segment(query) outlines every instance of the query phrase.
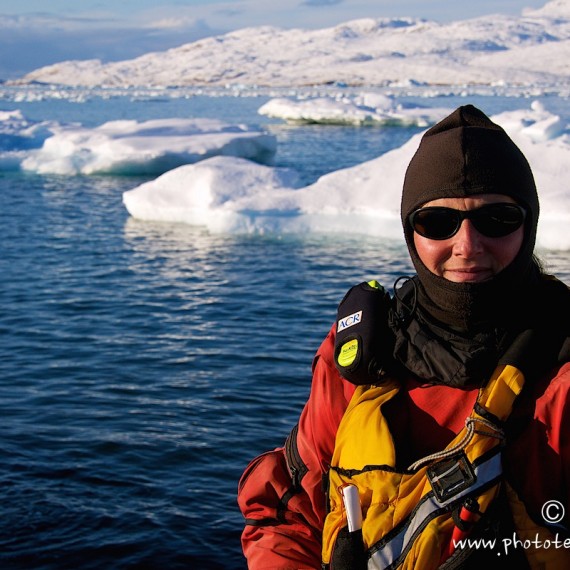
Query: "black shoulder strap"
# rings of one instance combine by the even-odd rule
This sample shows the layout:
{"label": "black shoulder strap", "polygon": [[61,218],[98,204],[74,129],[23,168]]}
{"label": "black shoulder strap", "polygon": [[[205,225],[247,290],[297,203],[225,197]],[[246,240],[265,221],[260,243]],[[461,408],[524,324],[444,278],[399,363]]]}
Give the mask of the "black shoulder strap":
{"label": "black shoulder strap", "polygon": [[558,362],[561,364],[568,362],[570,362],[570,337],[566,337],[566,338],[563,343],[560,351],[558,357]]}
{"label": "black shoulder strap", "polygon": [[[570,360],[570,290],[568,286],[558,279],[549,275],[544,275],[539,291],[537,318],[527,329],[520,333],[511,346],[504,354],[499,363],[506,364],[513,364],[525,374],[525,378],[531,379],[545,374],[556,366]],[[520,308],[525,311],[525,306]]]}

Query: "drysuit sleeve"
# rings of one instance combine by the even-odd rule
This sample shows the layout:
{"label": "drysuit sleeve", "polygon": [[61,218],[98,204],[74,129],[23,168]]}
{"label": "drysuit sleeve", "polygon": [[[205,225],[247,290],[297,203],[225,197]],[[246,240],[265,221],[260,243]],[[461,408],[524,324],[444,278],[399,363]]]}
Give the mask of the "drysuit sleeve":
{"label": "drysuit sleeve", "polygon": [[[570,537],[570,363],[565,363],[552,379],[545,378],[538,386],[534,407],[530,412],[532,419],[524,430],[508,449],[506,465],[511,480],[519,496],[523,498],[530,515],[540,525],[543,520],[542,508],[553,501],[563,506],[564,517],[557,521],[566,529],[564,538]],[[546,390],[542,385],[546,380]],[[552,514],[556,514],[553,507]]]}
{"label": "drysuit sleeve", "polygon": [[546,391],[537,401],[535,417],[546,437],[547,443],[544,454],[536,464],[537,472],[544,472],[548,482],[544,482],[543,489],[549,490],[541,498],[540,507],[546,502],[554,499],[560,501],[564,506],[565,516],[561,522],[566,528],[566,537],[570,536],[570,392],[570,363],[566,363],[550,383]]}
{"label": "drysuit sleeve", "polygon": [[250,570],[270,569],[317,569],[321,567],[321,534],[326,513],[325,496],[322,482],[332,456],[337,428],[355,387],[339,375],[333,362],[334,342],[334,332],[332,328],[316,355],[313,364],[313,377],[310,396],[302,411],[298,424],[293,428],[284,446],[265,453],[253,460],[246,469],[240,480],[238,488],[238,503],[245,520],[245,527],[242,536],[242,547]]}

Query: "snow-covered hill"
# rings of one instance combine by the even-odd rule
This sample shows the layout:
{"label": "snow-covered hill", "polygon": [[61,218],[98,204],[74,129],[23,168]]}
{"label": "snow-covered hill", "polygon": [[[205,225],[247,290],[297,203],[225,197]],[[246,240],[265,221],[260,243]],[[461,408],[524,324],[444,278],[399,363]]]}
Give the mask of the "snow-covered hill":
{"label": "snow-covered hill", "polygon": [[135,59],[105,64],[98,60],[70,61],[41,68],[28,74],[16,83],[43,82],[63,85],[128,87],[133,86],[218,86],[222,85],[292,87],[338,84],[357,86],[392,86],[412,84],[445,85],[532,85],[555,89],[570,86],[570,0],[552,0],[539,10],[525,10],[519,18],[499,14],[445,24],[417,19],[360,19],[322,30],[282,29],[271,27],[249,28],[183,45],[164,52],[150,53]]}

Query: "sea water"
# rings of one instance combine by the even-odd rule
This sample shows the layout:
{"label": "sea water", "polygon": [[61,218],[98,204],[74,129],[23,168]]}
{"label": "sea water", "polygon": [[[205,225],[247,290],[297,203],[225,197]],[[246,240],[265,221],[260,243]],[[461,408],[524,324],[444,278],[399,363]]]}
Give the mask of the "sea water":
{"label": "sea water", "polygon": [[[349,286],[374,277],[390,287],[397,277],[412,271],[403,243],[353,235],[213,235],[201,228],[175,224],[141,222],[128,217],[121,195],[146,180],[129,176],[44,176],[17,171],[0,172],[0,269],[0,410],[3,421],[0,433],[0,569],[245,569],[239,541],[243,522],[236,503],[237,482],[248,461],[261,452],[281,445],[297,419],[309,391],[312,356],[334,320],[338,303]],[[257,110],[269,96],[137,97],[125,93],[111,97],[4,97],[0,110],[20,109],[29,119],[74,122],[93,127],[110,120],[179,117],[208,117],[261,126],[278,137],[277,165],[296,167],[307,184],[325,173],[375,157],[402,144],[419,129],[291,126],[259,116]],[[548,267],[570,283],[570,252],[541,252]],[[489,112],[528,106],[528,101],[492,98],[476,101]],[[455,100],[424,100],[432,106],[454,106]]]}

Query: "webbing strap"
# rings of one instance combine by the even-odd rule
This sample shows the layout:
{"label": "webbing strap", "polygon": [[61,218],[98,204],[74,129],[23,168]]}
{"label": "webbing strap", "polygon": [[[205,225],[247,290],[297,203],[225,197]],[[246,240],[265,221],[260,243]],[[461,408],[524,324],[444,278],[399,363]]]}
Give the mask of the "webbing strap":
{"label": "webbing strap", "polygon": [[[474,409],[466,422],[466,429],[461,432],[463,438],[449,445],[446,449],[415,461],[408,469],[414,470],[431,461],[454,455],[458,450],[463,449],[469,444],[475,433],[475,422],[484,423],[492,430],[485,435],[502,438],[502,431],[500,424],[506,420],[511,412],[515,400],[522,390],[524,383],[524,375],[516,367],[508,365],[498,365],[487,385],[480,390]],[[479,415],[486,416],[479,419]]]}
{"label": "webbing strap", "polygon": [[511,413],[514,402],[516,398],[521,392],[523,388],[525,379],[524,375],[519,369],[514,366],[506,364],[497,366],[490,380],[486,386],[481,389],[477,403],[482,406],[500,420],[505,421]]}
{"label": "webbing strap", "polygon": [[476,482],[462,492],[441,503],[437,501],[432,491],[428,493],[417,506],[399,531],[387,540],[383,540],[372,548],[373,553],[369,559],[368,568],[383,570],[391,568],[393,564],[399,562],[400,558],[405,556],[416,538],[430,521],[442,514],[449,511],[452,504],[461,502],[465,497],[485,488],[499,479],[502,473],[501,451],[497,448],[497,452],[475,467]]}

